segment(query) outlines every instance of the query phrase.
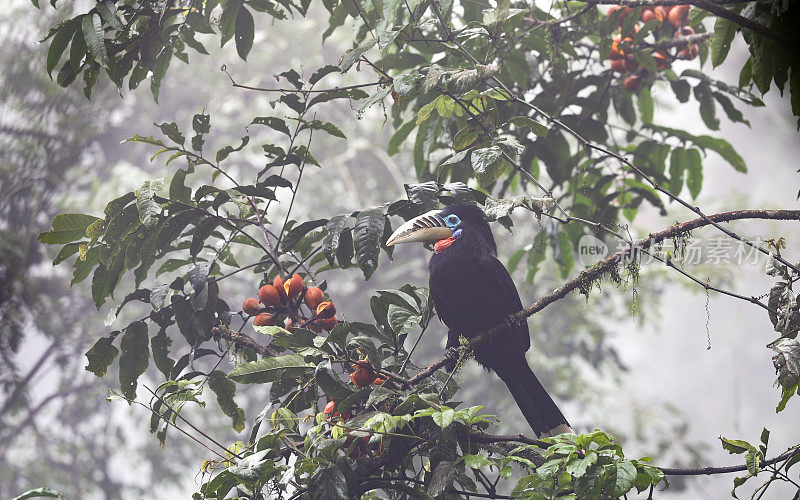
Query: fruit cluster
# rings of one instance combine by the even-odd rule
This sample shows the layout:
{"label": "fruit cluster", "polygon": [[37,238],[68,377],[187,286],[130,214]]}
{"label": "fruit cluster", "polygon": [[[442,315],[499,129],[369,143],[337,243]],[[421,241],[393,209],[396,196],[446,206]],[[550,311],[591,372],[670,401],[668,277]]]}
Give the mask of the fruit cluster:
{"label": "fruit cluster", "polygon": [[[258,290],[258,299],[252,298],[246,299],[243,304],[243,312],[253,317],[253,325],[258,326],[274,326],[281,315],[285,316],[284,323],[285,328],[290,329],[296,327],[308,328],[317,333],[333,330],[338,321],[334,304],[330,301],[325,300],[324,292],[318,287],[307,287],[300,276],[296,273],[284,282],[280,275],[275,276],[271,284],[265,284]],[[303,302],[311,312],[309,316],[303,316],[300,309]]]}
{"label": "fruit cluster", "polygon": [[[623,81],[623,87],[630,92],[636,92],[641,88],[646,78],[650,76],[648,70],[640,67],[634,57],[633,50],[634,39],[631,33],[622,33],[623,27],[627,18],[633,10],[632,8],[615,6],[608,10],[607,17],[615,16],[620,25],[619,32],[612,37],[611,48],[608,55],[611,65],[611,69],[615,72],[628,75]],[[694,29],[687,25],[690,5],[676,5],[670,7],[660,6],[644,9],[639,17],[642,22],[647,23],[654,20],[661,24],[656,30],[656,36],[660,33],[666,33],[674,37],[687,36],[695,33]],[[658,71],[668,69],[674,59],[695,59],[699,53],[699,47],[695,44],[690,44],[678,49],[674,54],[664,49],[655,50],[650,54],[655,61]],[[638,33],[641,27],[637,22],[633,26],[634,33]]]}

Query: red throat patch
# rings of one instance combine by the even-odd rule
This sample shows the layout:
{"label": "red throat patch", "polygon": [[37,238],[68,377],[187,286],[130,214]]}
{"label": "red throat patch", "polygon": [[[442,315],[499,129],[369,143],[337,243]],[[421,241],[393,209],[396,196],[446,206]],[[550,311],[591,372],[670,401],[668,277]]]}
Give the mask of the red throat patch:
{"label": "red throat patch", "polygon": [[435,243],[434,248],[434,253],[440,253],[450,246],[456,239],[455,237],[451,237],[445,239],[439,240]]}

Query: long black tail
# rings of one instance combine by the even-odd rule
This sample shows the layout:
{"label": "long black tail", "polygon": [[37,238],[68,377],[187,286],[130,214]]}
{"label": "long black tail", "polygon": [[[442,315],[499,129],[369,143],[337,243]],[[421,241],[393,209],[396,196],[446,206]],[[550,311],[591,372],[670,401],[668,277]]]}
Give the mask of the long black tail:
{"label": "long black tail", "polygon": [[540,437],[545,437],[567,432],[573,432],[571,426],[533,372],[524,357],[508,359],[501,365],[493,368],[508,387],[517,404],[536,435]]}

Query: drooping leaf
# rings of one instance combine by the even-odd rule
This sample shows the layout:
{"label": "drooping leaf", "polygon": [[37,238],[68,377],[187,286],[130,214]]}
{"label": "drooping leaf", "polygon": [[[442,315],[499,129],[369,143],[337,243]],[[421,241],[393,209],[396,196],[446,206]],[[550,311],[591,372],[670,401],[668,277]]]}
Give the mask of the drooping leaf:
{"label": "drooping leaf", "polygon": [[245,426],[245,415],[244,410],[237,405],[233,398],[236,392],[236,384],[221,371],[215,370],[209,375],[208,380],[209,388],[215,393],[217,401],[224,414],[228,416],[232,419],[232,427],[237,432],[241,432]]}
{"label": "drooping leaf", "polygon": [[248,362],[238,366],[231,371],[227,376],[238,383],[264,383],[276,381],[284,377],[293,377],[301,375],[310,371],[315,368],[315,365],[305,362],[302,356],[294,354],[280,356],[263,358],[257,361]]}
{"label": "drooping leaf", "polygon": [[120,349],[121,353],[119,363],[119,376],[121,391],[129,399],[136,399],[137,380],[145,371],[148,365],[150,355],[149,351],[148,332],[147,324],[141,321],[131,324],[126,330],[121,339]]}
{"label": "drooping leaf", "polygon": [[102,26],[102,21],[99,14],[86,14],[82,19],[82,26],[83,38],[93,58],[104,68],[109,68],[110,63],[108,54],[106,49],[104,37],[104,30]]}
{"label": "drooping leaf", "polygon": [[377,267],[381,241],[380,240],[383,233],[384,225],[384,208],[379,206],[363,210],[357,215],[353,231],[353,238],[356,261],[359,267],[362,271],[366,280],[370,278]]}
{"label": "drooping leaf", "polygon": [[103,337],[95,342],[95,344],[85,353],[89,364],[84,368],[99,377],[103,377],[111,363],[113,362],[119,352],[117,348],[112,345],[113,338],[109,337]]}

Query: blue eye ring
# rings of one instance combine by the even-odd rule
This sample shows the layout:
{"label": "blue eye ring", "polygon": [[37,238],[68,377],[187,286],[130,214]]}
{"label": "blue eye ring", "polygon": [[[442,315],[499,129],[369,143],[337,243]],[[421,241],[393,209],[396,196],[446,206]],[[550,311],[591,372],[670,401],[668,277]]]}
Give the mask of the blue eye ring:
{"label": "blue eye ring", "polygon": [[460,218],[456,215],[455,214],[451,214],[447,216],[446,215],[445,219],[445,223],[449,228],[453,229],[459,226],[461,222]]}

